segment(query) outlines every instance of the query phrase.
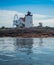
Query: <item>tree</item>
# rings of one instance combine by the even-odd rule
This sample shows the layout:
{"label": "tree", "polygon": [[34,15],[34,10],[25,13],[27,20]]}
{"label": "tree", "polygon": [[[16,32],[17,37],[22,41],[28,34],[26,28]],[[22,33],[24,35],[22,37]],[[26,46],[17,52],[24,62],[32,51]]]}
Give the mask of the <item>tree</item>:
{"label": "tree", "polygon": [[4,25],[3,27],[2,25],[1,29],[5,29]]}

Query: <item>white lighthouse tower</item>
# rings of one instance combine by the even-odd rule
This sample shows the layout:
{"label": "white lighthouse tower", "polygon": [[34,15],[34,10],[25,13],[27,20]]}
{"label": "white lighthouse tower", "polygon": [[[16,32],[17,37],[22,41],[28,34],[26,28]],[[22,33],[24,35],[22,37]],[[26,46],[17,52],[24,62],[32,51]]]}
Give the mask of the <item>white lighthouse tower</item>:
{"label": "white lighthouse tower", "polygon": [[26,16],[25,14],[25,27],[28,28],[33,26],[33,25],[32,21],[33,23],[31,12],[28,11]]}

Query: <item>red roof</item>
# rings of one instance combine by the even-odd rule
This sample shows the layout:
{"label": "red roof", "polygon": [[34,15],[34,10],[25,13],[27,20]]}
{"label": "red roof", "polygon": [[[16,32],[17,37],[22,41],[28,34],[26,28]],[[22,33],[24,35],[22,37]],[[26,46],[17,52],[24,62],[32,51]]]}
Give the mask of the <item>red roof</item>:
{"label": "red roof", "polygon": [[25,17],[23,18],[19,18],[24,21],[22,22],[25,22]]}

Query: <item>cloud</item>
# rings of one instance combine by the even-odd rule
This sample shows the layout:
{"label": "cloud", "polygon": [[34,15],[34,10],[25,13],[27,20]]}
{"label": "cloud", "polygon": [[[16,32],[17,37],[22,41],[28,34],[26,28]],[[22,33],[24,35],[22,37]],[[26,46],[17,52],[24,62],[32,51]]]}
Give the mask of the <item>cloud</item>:
{"label": "cloud", "polygon": [[[16,14],[18,15],[18,19],[20,17],[24,17],[25,14],[20,12],[14,11],[2,10],[0,10],[0,27],[3,26],[8,27],[12,27],[13,25],[13,21],[15,13]],[[39,14],[33,14],[33,22],[34,26],[38,26],[38,23],[41,22],[42,22],[44,26],[54,26],[54,18],[50,16],[43,15]]]}
{"label": "cloud", "polygon": [[24,16],[23,13],[18,12],[14,11],[2,10],[0,10],[0,26],[5,26],[10,27],[11,26],[12,28],[14,16],[16,14],[19,16],[17,17]]}
{"label": "cloud", "polygon": [[33,13],[33,17],[37,19],[43,19],[47,17],[46,15],[34,14]]}
{"label": "cloud", "polygon": [[37,14],[33,14],[33,24],[34,26],[38,26],[39,24],[37,23],[42,22],[43,24],[43,26],[49,26],[54,27],[54,16],[43,15]]}
{"label": "cloud", "polygon": [[41,22],[43,23],[43,26],[47,26],[54,27],[54,18],[50,18],[52,19],[46,19],[40,20],[34,19],[33,22],[34,26],[38,26],[38,23]]}

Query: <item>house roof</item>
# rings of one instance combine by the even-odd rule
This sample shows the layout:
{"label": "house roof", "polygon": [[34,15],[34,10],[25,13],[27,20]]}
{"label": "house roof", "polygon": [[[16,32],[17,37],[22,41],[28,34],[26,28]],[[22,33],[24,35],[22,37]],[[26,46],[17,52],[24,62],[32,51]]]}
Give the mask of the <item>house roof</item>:
{"label": "house roof", "polygon": [[22,17],[19,19],[23,20],[24,23],[25,21],[25,16],[23,19]]}

